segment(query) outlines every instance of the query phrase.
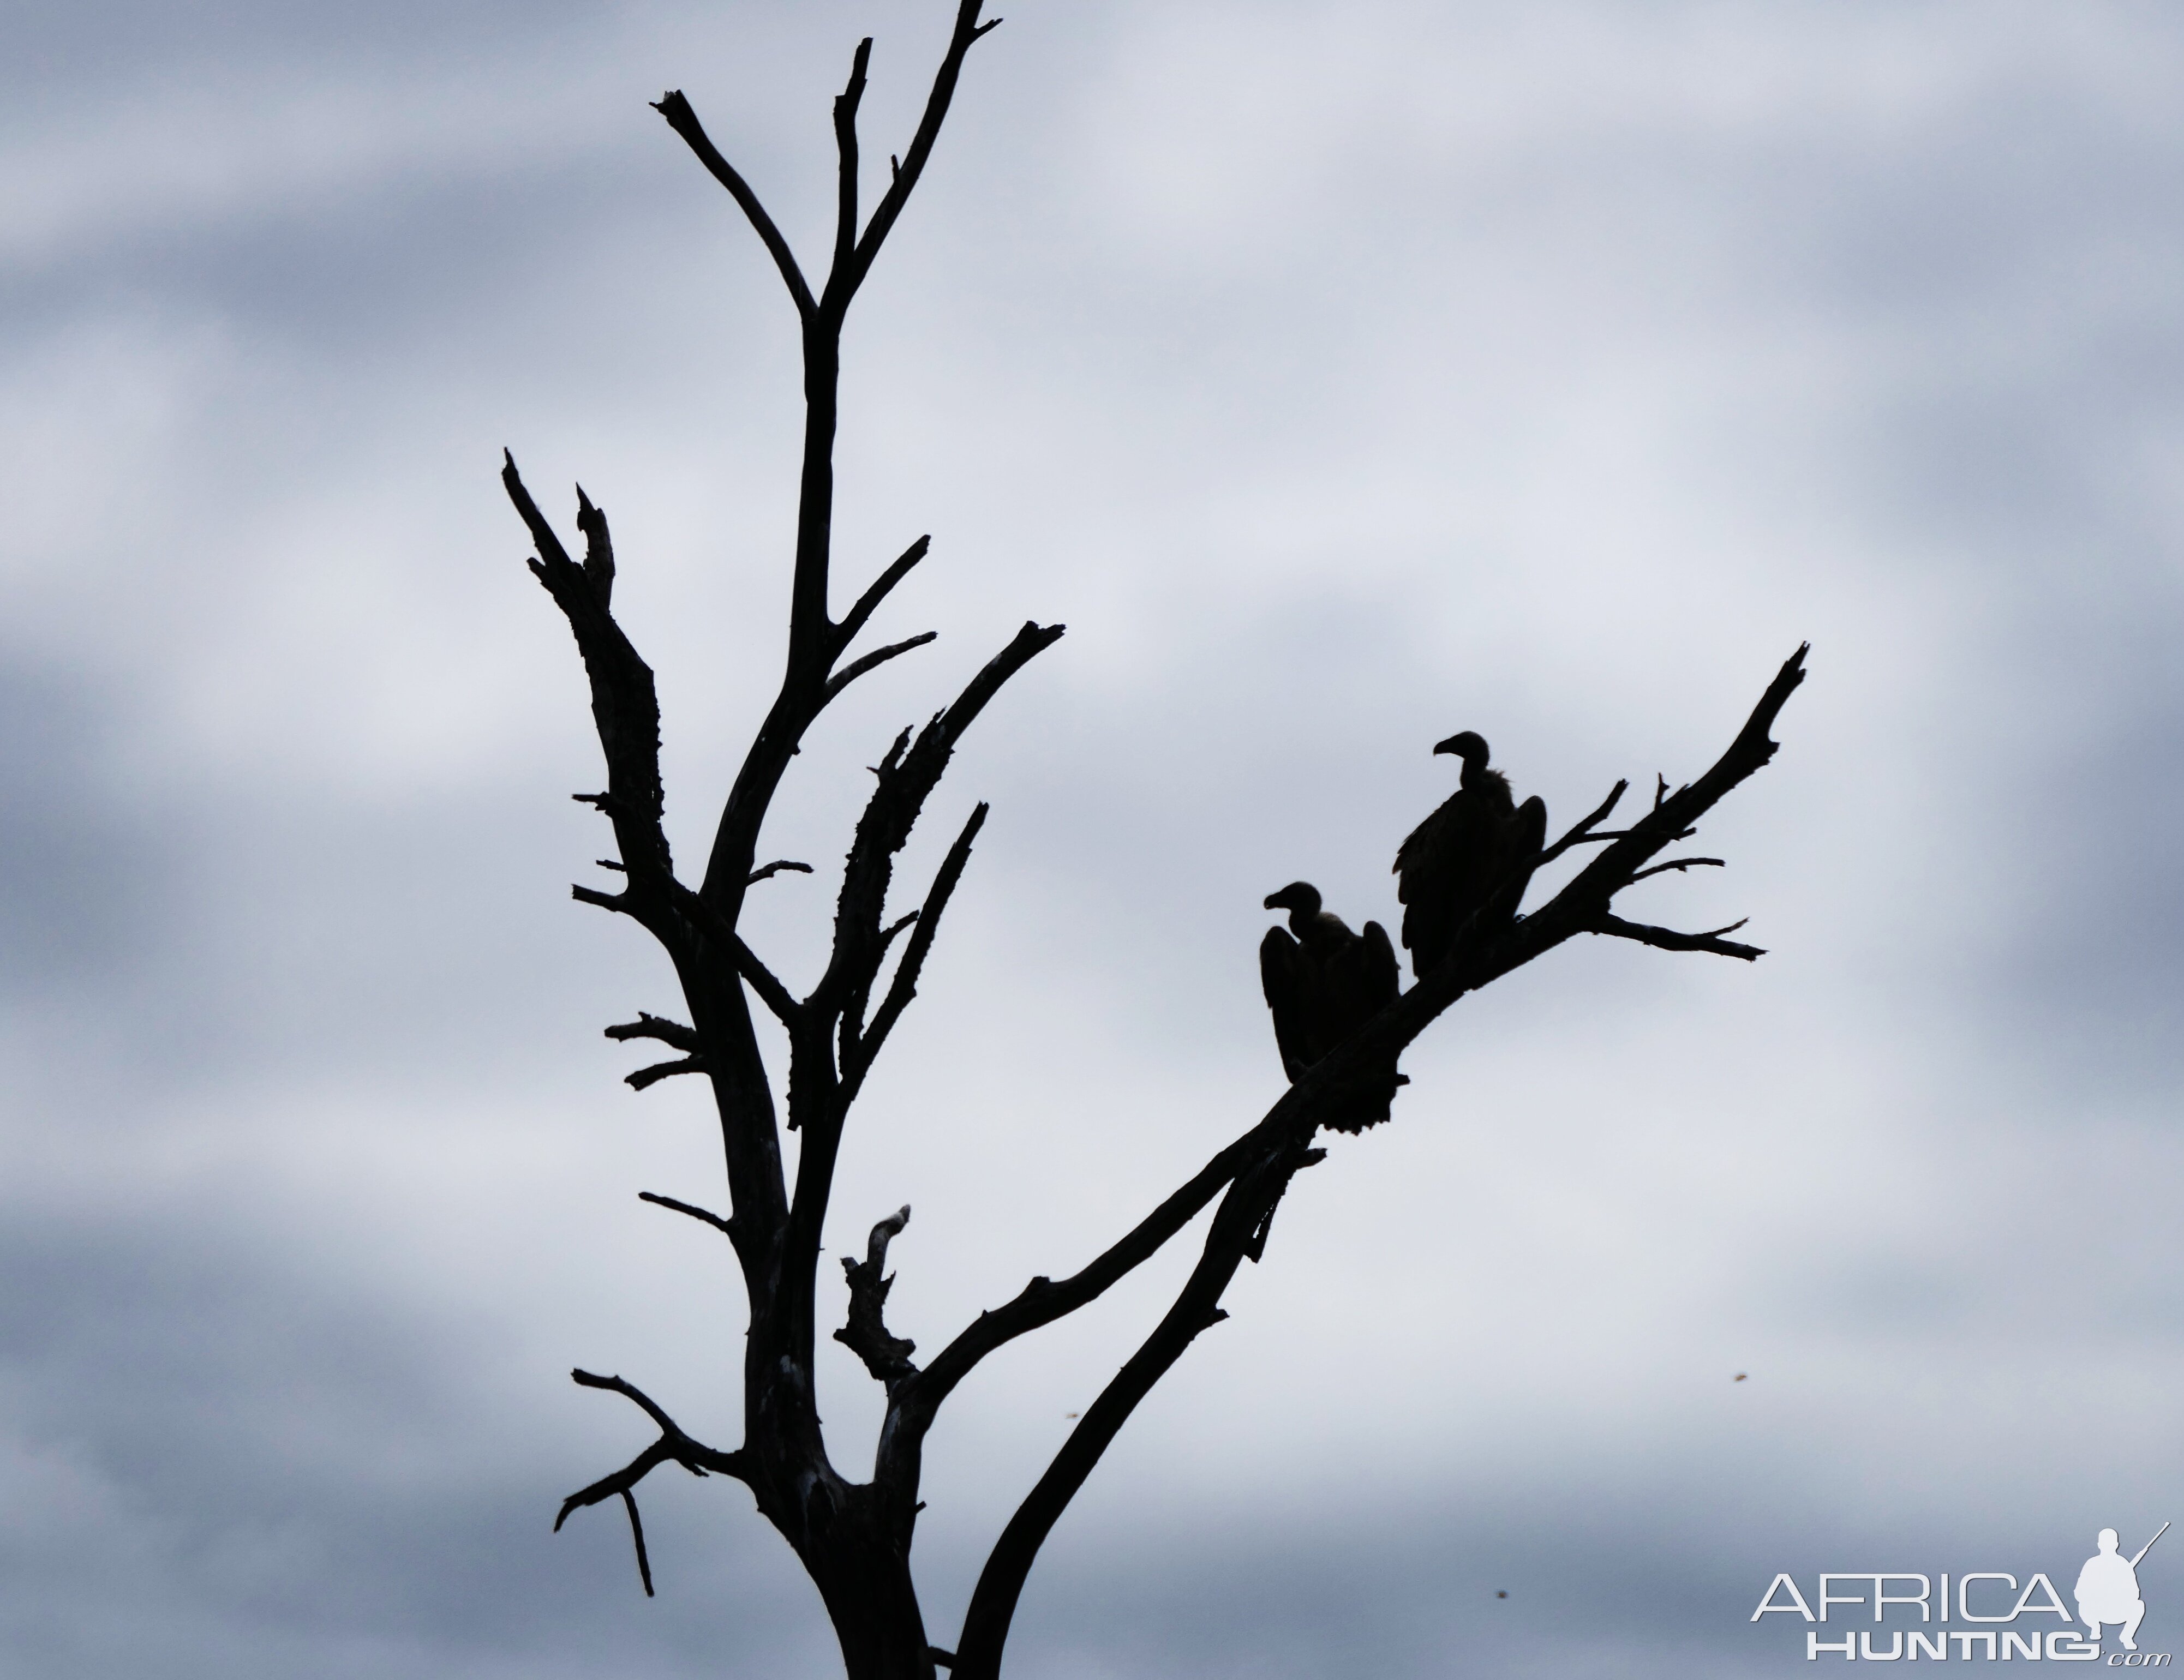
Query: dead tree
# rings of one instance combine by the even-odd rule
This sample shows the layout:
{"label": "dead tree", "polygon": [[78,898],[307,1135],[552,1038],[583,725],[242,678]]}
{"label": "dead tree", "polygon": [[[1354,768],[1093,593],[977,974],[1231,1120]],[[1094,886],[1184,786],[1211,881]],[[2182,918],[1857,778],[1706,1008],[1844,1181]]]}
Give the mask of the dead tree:
{"label": "dead tree", "polygon": [[[1063,632],[1028,621],[946,707],[886,748],[846,858],[824,972],[807,996],[793,994],[738,931],[747,891],[792,861],[755,865],[768,807],[807,730],[849,683],[933,638],[917,635],[850,656],[858,636],[928,551],[922,536],[834,617],[829,548],[839,352],[844,315],[928,164],[969,49],[1000,20],[980,21],[981,0],[962,0],[920,122],[868,217],[861,215],[857,115],[872,42],[861,42],[833,114],[838,159],[838,213],[831,263],[816,293],[757,195],[714,144],[680,92],[655,107],[733,197],[766,247],[794,303],[802,333],[805,416],[786,664],[780,687],[733,782],[698,886],[677,876],[665,835],[655,679],[611,612],[616,561],[604,513],[577,491],[582,560],[574,559],[507,459],[504,485],[537,546],[530,567],[566,617],[583,659],[607,775],[604,792],[578,795],[612,824],[620,891],[573,887],[576,898],[631,917],[656,938],[676,969],[688,1023],[641,1015],[608,1036],[657,1040],[677,1056],[628,1076],[638,1088],[675,1075],[703,1076],[713,1092],[725,1150],[727,1215],[649,1192],[643,1199],[718,1229],[733,1246],[748,1297],[742,1444],[726,1450],[695,1440],[646,1394],[621,1377],[574,1371],[577,1383],[624,1396],[658,1427],[658,1438],[629,1463],[566,1499],[554,1527],[579,1509],[619,1499],[627,1514],[645,1592],[653,1590],[634,1489],[660,1466],[740,1480],[796,1553],[822,1594],[851,1680],[995,1679],[1019,1593],[1044,1539],[1140,1400],[1211,1324],[1240,1262],[1260,1258],[1275,1210],[1296,1172],[1323,1157],[1313,1138],[1357,1082],[1384,1077],[1403,1049],[1457,1000],[1581,933],[1752,960],[1762,953],[1727,938],[1736,927],[1683,934],[1614,915],[1615,894],[1647,875],[1717,859],[1653,860],[1774,753],[1769,728],[1802,677],[1802,648],[1785,664],[1719,762],[1619,831],[1603,828],[1627,785],[1523,865],[1527,875],[1582,845],[1602,848],[1546,904],[1513,923],[1467,926],[1437,966],[1290,1087],[1279,1101],[1106,1251],[1065,1278],[1034,1277],[1008,1301],[980,1315],[922,1367],[884,1322],[887,1246],[909,1217],[907,1207],[874,1225],[864,1259],[847,1261],[847,1321],[834,1332],[884,1388],[887,1405],[868,1478],[855,1480],[833,1464],[815,1405],[816,1282],[831,1188],[851,1107],[906,1008],[987,810],[974,806],[915,910],[889,915],[893,865],[964,734],[1004,684]],[[1096,1299],[1216,1203],[1198,1261],[1162,1318],[1088,1409],[994,1544],[950,1651],[931,1644],[908,1565],[919,1509],[922,1444],[946,1399],[989,1354]],[[789,1065],[784,1118],[761,1060],[753,998],[787,1037]],[[801,1136],[793,1186],[784,1173],[783,1120]]]}

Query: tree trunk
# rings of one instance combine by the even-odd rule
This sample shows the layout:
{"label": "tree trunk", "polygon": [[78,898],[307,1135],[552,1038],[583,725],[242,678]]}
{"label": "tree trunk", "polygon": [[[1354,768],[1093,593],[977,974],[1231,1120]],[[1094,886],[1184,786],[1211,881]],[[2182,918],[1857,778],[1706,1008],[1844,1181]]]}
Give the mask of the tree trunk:
{"label": "tree trunk", "polygon": [[895,1524],[873,1487],[839,1488],[845,1497],[838,1509],[830,1507],[823,1493],[815,1504],[801,1560],[818,1587],[838,1635],[848,1680],[935,1680],[935,1672],[910,1571],[906,1545],[898,1543]]}

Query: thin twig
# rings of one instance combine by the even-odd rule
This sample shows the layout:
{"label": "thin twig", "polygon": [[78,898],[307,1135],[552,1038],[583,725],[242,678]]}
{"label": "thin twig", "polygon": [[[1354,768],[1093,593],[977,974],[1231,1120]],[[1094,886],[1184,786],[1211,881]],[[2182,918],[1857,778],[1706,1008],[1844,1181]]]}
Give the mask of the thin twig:
{"label": "thin twig", "polygon": [[630,1524],[638,1565],[644,1589],[647,1598],[654,1597],[655,1594],[640,1517],[632,1491],[627,1487],[620,1490]]}
{"label": "thin twig", "polygon": [[1708,857],[1676,859],[1652,865],[1635,872],[1630,878],[1632,883],[1660,873],[1672,871],[1682,871],[1692,867],[1703,866],[1726,867],[1724,859]]}
{"label": "thin twig", "polygon": [[702,1055],[692,1055],[678,1060],[650,1065],[624,1076],[624,1082],[635,1091],[642,1092],[652,1085],[671,1077],[682,1075],[709,1072],[709,1065]]}
{"label": "thin twig", "polygon": [[929,534],[920,536],[859,598],[835,629],[834,653],[836,657],[849,646],[878,606],[908,573],[927,556],[931,541]]}
{"label": "thin twig", "polygon": [[1752,961],[1766,954],[1764,948],[1724,940],[1720,936],[1740,929],[1748,918],[1715,930],[1692,934],[1629,921],[1605,913],[1586,932],[1632,940],[1662,950],[1703,952]]}
{"label": "thin twig", "polygon": [[876,667],[917,648],[937,640],[938,631],[927,631],[898,643],[883,647],[862,656],[830,677],[822,689],[819,704],[822,707],[828,704],[853,681]]}
{"label": "thin twig", "polygon": [[733,1221],[703,1208],[673,1199],[647,1192],[638,1193],[640,1200],[673,1210],[711,1226],[733,1239],[736,1234]]}
{"label": "thin twig", "polygon": [[624,1042],[638,1038],[651,1038],[695,1055],[702,1050],[702,1042],[694,1029],[674,1021],[641,1011],[637,1021],[610,1026],[604,1030],[604,1035],[612,1040]]}
{"label": "thin twig", "polygon": [[667,1434],[679,1436],[682,1432],[663,1410],[640,1390],[618,1376],[603,1377],[579,1369],[571,1371],[571,1380],[579,1386],[617,1394],[636,1404]]}
{"label": "thin twig", "polygon": [[1559,839],[1543,851],[1533,867],[1535,871],[1546,865],[1574,846],[1603,837],[1591,832],[1596,826],[1611,814],[1629,787],[1628,781],[1619,780],[1602,804]]}

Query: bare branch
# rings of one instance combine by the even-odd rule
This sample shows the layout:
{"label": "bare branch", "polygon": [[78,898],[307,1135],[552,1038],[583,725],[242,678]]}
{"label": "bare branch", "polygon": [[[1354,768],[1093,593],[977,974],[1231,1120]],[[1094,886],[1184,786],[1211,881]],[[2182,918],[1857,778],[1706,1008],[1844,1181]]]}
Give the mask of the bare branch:
{"label": "bare branch", "polygon": [[[1167,1243],[1254,1159],[1262,1158],[1274,1142],[1309,1134],[1317,1105],[1368,1069],[1385,1065],[1457,999],[1602,921],[1604,912],[1581,887],[1582,875],[1546,906],[1412,987],[1291,1087],[1258,1124],[1226,1147],[1134,1230],[1077,1275],[1060,1283],[1037,1277],[1005,1306],[980,1315],[894,1397],[879,1470],[884,1479],[912,1477],[923,1432],[948,1394],[989,1352],[1091,1301]],[[1802,648],[1780,672],[1736,741],[1652,837],[1629,833],[1658,849],[1684,831],[1683,815],[1694,820],[1772,753],[1764,732],[1802,677]],[[1611,811],[1624,789],[1621,787],[1557,844],[1576,842]],[[1704,936],[1667,935],[1670,938],[1719,937],[1734,928]]]}
{"label": "bare branch", "polygon": [[[844,1483],[828,1461],[813,1395],[814,1277],[849,1106],[908,1006],[989,809],[979,803],[946,853],[918,910],[889,921],[893,869],[967,728],[1008,679],[1062,632],[1030,623],[922,729],[905,731],[879,764],[844,871],[825,973],[801,1001],[753,952],[738,929],[746,891],[781,871],[812,871],[786,859],[754,868],[772,800],[816,717],[852,681],[936,637],[924,633],[851,658],[857,637],[929,547],[922,537],[863,591],[838,624],[828,614],[842,331],[846,313],[928,164],[970,47],[999,21],[981,22],[982,0],[958,0],[954,27],[915,135],[861,232],[859,117],[872,42],[861,42],[833,113],[838,159],[832,263],[816,299],[785,239],[749,186],[712,144],[680,92],[656,107],[737,202],[779,269],[801,318],[805,412],[786,670],[721,813],[699,891],[676,880],[664,837],[654,678],[610,615],[615,557],[604,514],[577,490],[584,562],[572,560],[509,465],[503,478],[538,548],[531,568],[560,604],[584,655],[610,779],[605,793],[585,797],[615,822],[627,885],[619,895],[573,887],[577,898],[633,916],[657,934],[676,962],[691,1026],[647,1015],[606,1030],[616,1040],[658,1040],[680,1056],[626,1076],[636,1089],[686,1071],[712,1076],[727,1146],[733,1219],[649,1192],[641,1198],[720,1230],[735,1243],[752,1308],[744,1374],[748,1449],[722,1454],[688,1437],[655,1403],[619,1377],[573,1372],[577,1384],[621,1394],[647,1413],[660,1437],[628,1465],[566,1499],[555,1521],[614,1496],[623,1502],[645,1592],[654,1587],[634,1487],[661,1463],[741,1477],[826,1588],[830,1610],[872,1592],[873,1570],[900,1564],[904,1627],[918,1625],[907,1566],[922,1440],[941,1403],[989,1352],[1095,1299],[1217,1202],[1190,1276],[1159,1324],[1098,1397],[1009,1522],[981,1576],[956,1655],[904,1638],[889,1645],[889,1672],[951,1666],[962,1680],[997,1680],[1000,1651],[1026,1575],[1048,1533],[1136,1406],[1203,1331],[1226,1317],[1220,1300],[1243,1260],[1258,1261],[1294,1174],[1323,1154],[1311,1142],[1360,1079],[1397,1082],[1397,1055],[1459,998],[1582,932],[1751,959],[1761,953],[1724,938],[1742,925],[1691,935],[1624,921],[1610,912],[1614,895],[1638,880],[1722,860],[1661,858],[1713,804],[1769,759],[1771,720],[1802,676],[1801,648],[1716,766],[1672,795],[1662,777],[1650,812],[1620,832],[1602,829],[1627,787],[1522,867],[1524,874],[1582,845],[1596,848],[1560,893],[1525,918],[1474,917],[1448,957],[1295,1082],[1262,1119],[1078,1274],[1058,1284],[1042,1277],[959,1333],[922,1372],[911,1343],[886,1327],[889,1246],[907,1227],[909,1206],[872,1227],[863,1259],[844,1258],[848,1321],[833,1334],[889,1392],[872,1483]],[[790,1126],[804,1123],[794,1202],[784,1198],[772,1089],[755,1038],[746,987],[788,1028]],[[869,1026],[863,1020],[892,954],[897,960]]]}
{"label": "bare branch", "polygon": [[885,646],[864,655],[832,676],[822,688],[820,703],[822,708],[829,703],[851,682],[874,668],[916,648],[937,640],[938,631],[928,631],[896,643]]}
{"label": "bare branch", "polygon": [[894,1279],[883,1274],[889,1241],[907,1226],[911,1210],[906,1204],[894,1214],[876,1223],[870,1232],[866,1258],[862,1263],[847,1256],[842,1260],[850,1293],[848,1322],[834,1332],[834,1338],[857,1354],[872,1377],[892,1390],[917,1371],[909,1357],[915,1349],[915,1342],[890,1334],[883,1322],[884,1305]]}
{"label": "bare branch", "polygon": [[976,806],[936,874],[923,905],[916,915],[916,924],[888,992],[869,1028],[857,1043],[855,1062],[844,1069],[845,1090],[854,1093],[883,1045],[894,1026],[916,995],[917,981],[937,932],[942,914],[967,865],[973,842],[989,811],[983,802]]}
{"label": "bare branch", "polygon": [[510,450],[504,448],[502,476],[504,490],[532,536],[538,549],[538,559],[529,563],[535,573],[542,564],[550,566],[574,566],[559,537],[535,503],[524,485]]}
{"label": "bare branch", "polygon": [[579,1386],[617,1394],[636,1404],[668,1435],[680,1437],[682,1433],[660,1406],[641,1391],[618,1376],[603,1377],[579,1368],[571,1371],[571,1380]]}
{"label": "bare branch", "polygon": [[557,1533],[573,1511],[619,1495],[624,1498],[630,1513],[642,1572],[649,1593],[649,1571],[630,1491],[654,1469],[666,1462],[676,1462],[696,1477],[717,1472],[749,1482],[749,1465],[742,1452],[722,1453],[688,1437],[651,1399],[618,1377],[604,1377],[577,1369],[571,1377],[580,1386],[620,1394],[641,1407],[660,1429],[660,1438],[624,1467],[567,1497],[557,1514],[553,1528]]}
{"label": "bare branch", "polygon": [[861,285],[921,175],[937,139],[970,47],[999,22],[998,18],[981,26],[978,19],[983,0],[961,0],[950,41],[938,70],[919,125],[847,264],[838,263],[828,281],[823,302],[838,314]]}
{"label": "bare branch", "polygon": [[689,920],[703,935],[731,957],[738,973],[756,990],[774,1015],[787,1026],[800,1019],[804,1009],[714,907],[677,882],[670,884],[675,909]]}
{"label": "bare branch", "polygon": [[1592,833],[1596,826],[1611,814],[1629,786],[1627,780],[1618,780],[1602,803],[1559,839],[1543,851],[1533,868],[1543,867],[1577,844],[1586,843],[1605,837]]}
{"label": "bare branch", "polygon": [[1287,1095],[1266,1117],[1212,1157],[1199,1172],[1173,1193],[1132,1230],[1077,1273],[1057,1282],[1042,1276],[1033,1278],[1016,1297],[998,1309],[984,1311],[951,1341],[917,1377],[894,1396],[876,1474],[880,1480],[912,1487],[922,1438],[942,1403],[984,1357],[1010,1342],[1087,1305],[1160,1250],[1212,1201],[1252,1159],[1265,1153],[1283,1132],[1295,1127],[1296,1103]]}
{"label": "bare branch", "polygon": [[[579,520],[591,541],[585,567],[577,566],[532,500],[509,452],[504,451],[503,487],[532,536],[538,551],[529,567],[563,612],[578,646],[588,677],[594,723],[608,769],[609,788],[600,795],[579,796],[611,818],[625,867],[649,894],[672,870],[661,821],[665,805],[659,769],[659,712],[654,676],[608,609],[614,562],[603,516],[579,491]],[[649,900],[625,907],[660,935]]]}
{"label": "bare branch", "polygon": [[876,1222],[868,1234],[866,1263],[876,1271],[883,1268],[887,1252],[893,1238],[901,1233],[910,1221],[911,1209],[906,1203],[894,1213]]}
{"label": "bare branch", "polygon": [[878,606],[909,572],[927,556],[931,541],[929,534],[920,536],[859,598],[835,630],[834,657],[846,649]]}
{"label": "bare branch", "polygon": [[1707,857],[1677,859],[1662,863],[1635,871],[1630,879],[1634,882],[1667,871],[1684,871],[1692,867],[1703,866],[1726,867],[1724,859]]}
{"label": "bare branch", "polygon": [[571,1380],[579,1386],[617,1394],[640,1407],[662,1431],[662,1444],[671,1449],[668,1455],[694,1474],[718,1473],[748,1480],[749,1466],[745,1455],[739,1451],[724,1453],[704,1445],[683,1432],[667,1414],[643,1392],[618,1376],[603,1377],[578,1369],[571,1371]]}
{"label": "bare branch", "polygon": [[844,93],[834,102],[833,116],[838,153],[838,226],[831,272],[839,273],[853,254],[856,240],[858,206],[858,145],[855,126],[856,114],[866,86],[867,68],[872,43],[871,37],[865,37],[855,49],[851,75]]}
{"label": "bare branch", "polygon": [[1567,898],[1580,930],[1592,916],[1577,912],[1577,907],[1601,908],[1660,851],[1691,833],[1698,820],[1726,794],[1770,761],[1778,747],[1768,734],[1785,704],[1805,678],[1803,662],[1810,644],[1802,644],[1780,670],[1736,738],[1716,762],[1695,782],[1667,794],[1664,777],[1658,784],[1656,805],[1621,838],[1596,857],[1556,898],[1557,904]]}
{"label": "bare branch", "polygon": [[640,1092],[661,1081],[677,1075],[705,1073],[710,1071],[709,1065],[703,1056],[693,1055],[682,1059],[651,1065],[623,1076],[625,1081],[633,1090]]}
{"label": "bare branch", "polygon": [[[942,726],[936,748],[943,761],[997,691],[1032,659],[1064,636],[1066,626],[1059,624],[1044,626],[1028,620],[1008,645],[981,670],[939,720]],[[920,734],[917,748],[927,749],[928,737],[934,733],[930,729]],[[940,766],[936,766],[932,774],[937,782]]]}
{"label": "bare branch", "polygon": [[591,504],[580,483],[576,487],[579,502],[578,528],[587,537],[587,552],[582,568],[603,609],[610,608],[616,570],[612,544],[604,510]]}
{"label": "bare branch", "polygon": [[638,1021],[611,1026],[604,1030],[604,1035],[610,1039],[623,1042],[638,1038],[651,1038],[695,1055],[703,1049],[700,1039],[693,1028],[675,1021],[641,1011]]}
{"label": "bare branch", "polygon": [[[966,53],[978,36],[979,0],[963,0],[914,142],[847,260],[833,265],[816,306],[806,307],[801,292],[805,425],[800,477],[795,553],[790,592],[789,646],[782,688],[744,759],[722,814],[699,891],[733,920],[766,809],[816,708],[840,644],[828,611],[833,481],[833,450],[838,420],[841,328],[850,303],[922,172],[947,111]],[[674,111],[670,100],[661,108],[695,146],[699,132],[684,102]],[[830,968],[832,999],[846,995],[861,948],[844,968]],[[731,170],[722,178],[734,187],[743,186]]]}
{"label": "bare branch", "polygon": [[1766,954],[1763,948],[1725,940],[1719,937],[1747,925],[1742,920],[1719,929],[1696,934],[1679,932],[1655,926],[1633,923],[1612,915],[1604,915],[1585,932],[1625,938],[1663,950],[1705,952],[1752,961]]}
{"label": "bare branch", "polygon": [[604,1036],[618,1041],[651,1037],[687,1053],[681,1060],[655,1064],[626,1075],[625,1082],[641,1093],[654,1083],[680,1074],[710,1072],[700,1037],[691,1026],[641,1012],[638,1021],[604,1028]]}
{"label": "bare branch", "polygon": [[[1278,1204],[1278,1201],[1268,1205],[1260,1221],[1241,1248],[1242,1256],[1255,1265],[1262,1263],[1265,1247],[1270,1238],[1272,1226]],[[1326,1158],[1325,1148],[1312,1148],[1301,1151],[1295,1164],[1298,1170],[1318,1165]],[[1217,1310],[1208,1323],[1224,1321],[1228,1315]],[[1398,1082],[1408,1083],[1404,1078]]]}
{"label": "bare branch", "polygon": [[652,1193],[638,1193],[638,1199],[680,1213],[716,1228],[733,1240],[736,1233],[733,1221],[698,1206]]}
{"label": "bare branch", "polygon": [[865,1028],[865,1015],[872,985],[894,940],[907,927],[917,922],[921,912],[915,910],[905,914],[883,929],[864,976],[844,1004],[838,1026],[838,1066],[849,1067],[855,1059],[858,1042]]}
{"label": "bare branch", "polygon": [[752,189],[710,140],[688,99],[679,90],[668,92],[653,106],[682,138],[713,175],[729,191],[772,257],[802,318],[809,320],[816,309],[814,300],[788,243]]}
{"label": "bare branch", "polygon": [[665,1438],[655,1442],[621,1469],[568,1496],[561,1505],[553,1526],[557,1533],[573,1511],[603,1502],[633,1487],[654,1469],[674,1458]]}
{"label": "bare branch", "polygon": [[958,1641],[954,1673],[967,1680],[998,1680],[1000,1655],[1024,1581],[1046,1536],[1136,1406],[1203,1332],[1225,1318],[1219,1299],[1308,1153],[1299,1140],[1289,1138],[1250,1165],[1230,1184],[1209,1228],[1201,1257],[1162,1321],[1093,1401],[1048,1468],[1006,1524],[980,1574]]}
{"label": "bare branch", "polygon": [[643,1588],[648,1599],[655,1595],[654,1588],[638,1510],[632,1490],[626,1487],[620,1490],[630,1525]]}

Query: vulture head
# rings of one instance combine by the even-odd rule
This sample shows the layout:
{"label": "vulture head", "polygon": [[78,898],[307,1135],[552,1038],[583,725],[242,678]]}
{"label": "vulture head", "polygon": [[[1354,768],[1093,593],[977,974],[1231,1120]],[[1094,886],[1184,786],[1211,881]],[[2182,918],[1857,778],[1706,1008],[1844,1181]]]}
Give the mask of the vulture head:
{"label": "vulture head", "polygon": [[1434,752],[1451,752],[1463,761],[1463,787],[1487,792],[1499,782],[1506,792],[1510,780],[1496,769],[1487,769],[1487,738],[1474,730],[1463,730],[1463,734],[1453,734],[1447,740],[1435,743]]}
{"label": "vulture head", "polygon": [[1283,909],[1292,912],[1291,921],[1293,927],[1308,921],[1320,912],[1323,901],[1319,891],[1309,883],[1300,881],[1292,882],[1263,899],[1263,907],[1268,910]]}
{"label": "vulture head", "polygon": [[1463,764],[1463,784],[1468,786],[1487,766],[1490,750],[1485,739],[1474,731],[1463,731],[1439,743],[1432,748],[1435,754],[1448,754],[1459,756]]}

